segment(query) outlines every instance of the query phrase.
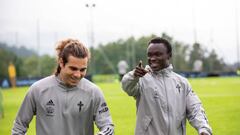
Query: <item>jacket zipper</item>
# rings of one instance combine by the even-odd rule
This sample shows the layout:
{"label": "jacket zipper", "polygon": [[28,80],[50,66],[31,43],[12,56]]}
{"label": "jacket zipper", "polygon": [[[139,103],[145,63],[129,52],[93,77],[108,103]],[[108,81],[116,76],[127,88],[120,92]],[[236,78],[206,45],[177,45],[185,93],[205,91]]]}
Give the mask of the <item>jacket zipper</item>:
{"label": "jacket zipper", "polygon": [[182,121],[181,122],[182,134],[183,135],[184,135],[184,129]]}
{"label": "jacket zipper", "polygon": [[62,111],[66,112],[67,110],[67,108],[68,104],[67,106],[68,102],[68,90],[66,90],[65,101],[65,109]]}
{"label": "jacket zipper", "polygon": [[165,93],[166,97],[167,107],[167,112],[168,120],[167,131],[167,135],[169,135],[170,125],[169,112],[168,98],[168,94],[167,93],[165,79],[164,74],[162,71],[163,80]]}

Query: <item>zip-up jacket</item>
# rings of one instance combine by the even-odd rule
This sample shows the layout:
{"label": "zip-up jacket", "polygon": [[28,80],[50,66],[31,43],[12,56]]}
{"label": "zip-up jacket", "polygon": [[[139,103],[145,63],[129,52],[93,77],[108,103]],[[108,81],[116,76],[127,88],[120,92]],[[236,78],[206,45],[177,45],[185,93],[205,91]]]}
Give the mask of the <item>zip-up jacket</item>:
{"label": "zip-up jacket", "polygon": [[166,68],[156,72],[149,72],[144,76],[139,78],[133,75],[134,71],[131,71],[124,76],[122,80],[122,88],[129,96],[133,96],[136,100],[137,110],[137,119],[135,131],[135,135],[186,135],[186,119],[188,119],[191,125],[197,130],[199,134],[202,132],[208,133],[210,135],[213,133],[210,127],[200,100],[196,94],[192,91],[190,84],[187,79],[183,77],[172,71],[172,65]]}
{"label": "zip-up jacket", "polygon": [[101,135],[114,135],[113,129],[114,131],[113,123],[109,111],[103,95],[101,91],[97,86],[86,79],[82,78],[79,83],[76,87],[69,88],[65,86],[63,82],[61,82],[59,78],[54,75],[52,75],[37,82],[32,85],[27,93],[23,102],[16,117],[12,131],[12,135],[23,135],[26,133],[30,123],[34,115],[36,115],[36,131],[37,135],[94,135],[94,121],[100,131]]}

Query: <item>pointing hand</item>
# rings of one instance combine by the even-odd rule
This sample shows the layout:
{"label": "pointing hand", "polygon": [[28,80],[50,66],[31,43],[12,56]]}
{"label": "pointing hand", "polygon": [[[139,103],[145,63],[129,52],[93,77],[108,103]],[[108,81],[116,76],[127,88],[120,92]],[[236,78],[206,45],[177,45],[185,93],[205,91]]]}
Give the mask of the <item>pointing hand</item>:
{"label": "pointing hand", "polygon": [[140,60],[138,66],[137,65],[134,71],[134,76],[137,77],[143,77],[148,71],[144,69],[143,65],[142,64],[142,60]]}

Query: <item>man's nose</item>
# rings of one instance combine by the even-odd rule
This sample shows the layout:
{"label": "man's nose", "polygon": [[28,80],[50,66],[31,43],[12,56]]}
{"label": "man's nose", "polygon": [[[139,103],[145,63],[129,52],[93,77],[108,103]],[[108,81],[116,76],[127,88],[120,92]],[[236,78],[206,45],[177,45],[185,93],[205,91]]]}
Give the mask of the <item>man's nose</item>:
{"label": "man's nose", "polygon": [[155,57],[151,57],[150,59],[151,61],[155,61],[157,59]]}
{"label": "man's nose", "polygon": [[82,76],[82,72],[78,71],[75,71],[74,73],[74,77],[79,78]]}

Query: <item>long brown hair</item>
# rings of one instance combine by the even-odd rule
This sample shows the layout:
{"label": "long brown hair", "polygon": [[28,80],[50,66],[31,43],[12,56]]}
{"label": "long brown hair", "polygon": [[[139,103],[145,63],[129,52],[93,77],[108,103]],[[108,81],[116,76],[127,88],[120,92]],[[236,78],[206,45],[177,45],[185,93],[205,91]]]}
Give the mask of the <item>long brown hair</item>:
{"label": "long brown hair", "polygon": [[[68,58],[70,55],[78,58],[86,58],[86,56],[89,60],[91,56],[90,57],[90,53],[89,51],[80,41],[72,39],[65,39],[67,40],[63,40],[57,43],[56,52],[57,50],[57,61],[60,62],[58,61],[62,58],[64,66],[68,61]],[[57,70],[56,68],[55,74],[56,76],[60,73],[61,69],[60,65],[59,64],[58,62]]]}

